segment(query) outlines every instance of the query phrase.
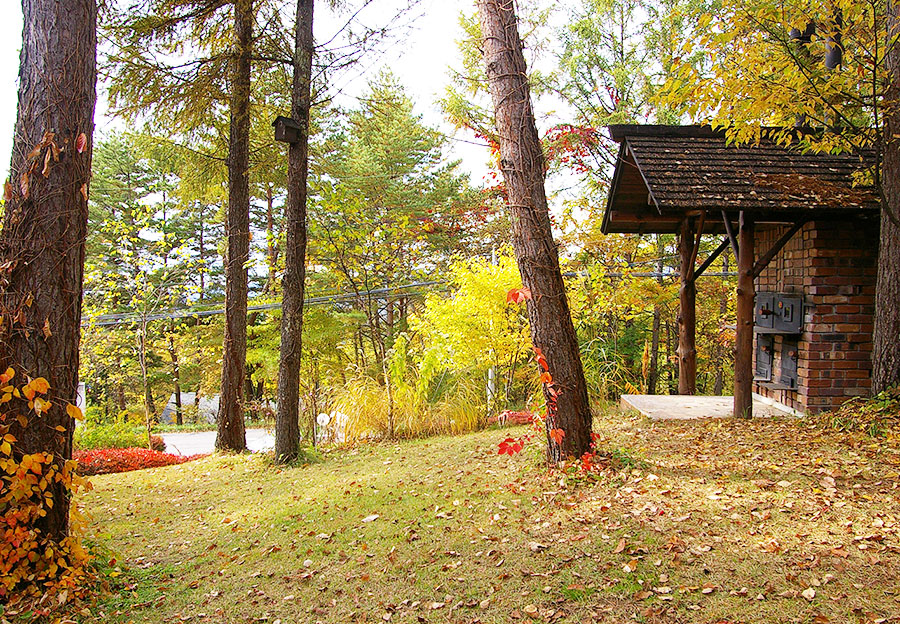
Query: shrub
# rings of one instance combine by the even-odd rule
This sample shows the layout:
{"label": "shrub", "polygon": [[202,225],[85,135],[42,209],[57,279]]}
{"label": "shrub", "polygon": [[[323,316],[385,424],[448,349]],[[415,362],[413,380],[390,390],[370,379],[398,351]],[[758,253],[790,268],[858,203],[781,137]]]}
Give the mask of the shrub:
{"label": "shrub", "polygon": [[76,451],[73,458],[78,462],[78,473],[86,476],[121,472],[179,464],[206,456],[204,455],[182,456],[168,454],[144,448],[126,448],[122,449],[98,449],[86,451]]}
{"label": "shrub", "polygon": [[150,449],[156,451],[161,452],[165,452],[166,448],[166,445],[162,437],[158,435],[150,435]]}
{"label": "shrub", "polygon": [[147,445],[146,431],[127,422],[121,421],[113,423],[86,423],[82,426],[77,428],[74,435],[74,448],[81,450],[112,448],[142,447]]}
{"label": "shrub", "polygon": [[487,423],[486,409],[482,401],[479,389],[473,384],[459,383],[434,402],[429,403],[423,393],[407,383],[394,386],[393,407],[393,424],[389,419],[387,390],[371,378],[362,377],[352,380],[336,394],[334,405],[334,410],[347,415],[345,437],[348,442],[368,438],[389,438],[392,423],[395,438],[410,438],[446,434],[460,434],[483,428]]}

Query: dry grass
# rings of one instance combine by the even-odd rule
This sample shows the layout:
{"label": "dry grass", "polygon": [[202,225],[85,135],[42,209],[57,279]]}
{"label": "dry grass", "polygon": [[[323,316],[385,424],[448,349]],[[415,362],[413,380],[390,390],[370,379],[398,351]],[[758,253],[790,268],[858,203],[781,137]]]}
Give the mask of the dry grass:
{"label": "dry grass", "polygon": [[797,421],[651,422],[614,415],[597,421],[606,449],[621,449],[628,468],[605,474],[595,483],[577,483],[539,467],[536,450],[511,458],[496,455],[496,443],[509,432],[495,431],[329,453],[322,464],[279,470],[257,457],[215,457],[174,467],[92,478],[96,488],[83,502],[93,513],[97,541],[116,551],[125,574],[114,579],[120,589],[81,621],[142,622],[530,622],[876,622],[900,615],[900,560],[897,531],[900,451],[894,438],[878,440],[826,432]]}

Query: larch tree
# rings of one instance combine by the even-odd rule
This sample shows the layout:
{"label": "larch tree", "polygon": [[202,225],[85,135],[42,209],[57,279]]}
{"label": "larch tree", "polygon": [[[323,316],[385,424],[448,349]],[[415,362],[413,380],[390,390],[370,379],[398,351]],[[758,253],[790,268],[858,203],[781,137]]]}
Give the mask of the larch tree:
{"label": "larch tree", "polygon": [[314,0],[298,0],[296,18],[294,68],[292,88],[292,117],[299,127],[297,140],[290,144],[288,158],[288,192],[285,210],[286,229],[285,270],[282,282],[282,315],[275,440],[276,461],[287,463],[296,459],[299,448],[299,392],[305,284],[305,270],[307,239],[306,214],[312,70],[312,62],[315,49],[313,31]]}
{"label": "larch tree", "polygon": [[225,268],[226,279],[225,314],[225,330],[223,342],[223,361],[215,447],[220,450],[241,451],[246,449],[243,396],[246,362],[247,334],[248,276],[247,265],[250,257],[249,178],[251,63],[254,19],[252,0],[234,0],[234,52],[231,64],[231,81],[228,168],[228,201],[225,230],[227,245]]}
{"label": "larch tree", "polygon": [[533,343],[539,354],[538,358],[553,380],[544,384],[544,392],[548,407],[547,429],[549,457],[554,462],[571,457],[579,457],[590,450],[592,417],[577,338],[572,320],[559,264],[558,249],[553,237],[544,182],[545,162],[535,122],[522,45],[518,31],[514,0],[479,0],[477,4],[482,30],[484,60],[492,98],[500,153],[500,167],[507,185],[508,203],[512,218],[514,250],[524,286],[531,292],[527,305]]}
{"label": "larch tree", "polygon": [[[96,0],[22,0],[24,27],[20,61],[18,111],[0,243],[0,363],[4,385],[27,386],[24,396],[7,396],[0,417],[0,454],[17,466],[42,462],[46,489],[7,468],[0,480],[0,519],[15,523],[16,514],[31,525],[31,538],[38,542],[31,555],[42,561],[43,551],[67,537],[69,525],[72,441],[77,396],[82,289],[96,87]],[[0,547],[0,556],[6,560],[11,555]]]}

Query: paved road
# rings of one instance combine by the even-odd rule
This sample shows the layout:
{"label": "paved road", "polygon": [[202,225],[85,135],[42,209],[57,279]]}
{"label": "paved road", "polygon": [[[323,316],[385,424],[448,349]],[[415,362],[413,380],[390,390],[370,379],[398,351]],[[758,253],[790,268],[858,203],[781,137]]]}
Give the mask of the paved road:
{"label": "paved road", "polygon": [[[189,455],[210,453],[214,451],[216,432],[208,432],[178,433],[166,433],[161,435],[166,444],[166,452],[178,455]],[[274,437],[266,429],[247,429],[246,436],[248,449],[253,452],[270,450],[274,448]]]}

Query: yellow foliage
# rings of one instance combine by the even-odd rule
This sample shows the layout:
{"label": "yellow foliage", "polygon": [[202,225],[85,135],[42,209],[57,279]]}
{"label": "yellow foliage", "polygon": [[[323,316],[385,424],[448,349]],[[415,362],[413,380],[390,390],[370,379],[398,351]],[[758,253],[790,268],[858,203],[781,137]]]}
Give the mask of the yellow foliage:
{"label": "yellow foliage", "polygon": [[[723,0],[714,12],[696,16],[702,27],[696,39],[683,45],[679,62],[661,93],[660,103],[680,110],[695,120],[727,129],[728,138],[738,143],[757,143],[765,126],[782,128],[769,137],[782,145],[798,142],[804,148],[824,152],[844,151],[876,142],[886,80],[884,53],[887,37],[879,4],[861,0],[833,0],[824,3],[812,0]],[[825,67],[824,60],[829,38],[840,35],[843,51],[842,66],[834,71]],[[792,131],[797,121],[818,128],[841,128],[837,131],[798,136]],[[816,27],[809,43],[801,43],[791,36],[791,29],[802,31],[813,22]]]}
{"label": "yellow foliage", "polygon": [[[3,413],[0,417],[0,523],[0,601],[21,600],[57,593],[56,605],[62,605],[70,595],[74,597],[84,590],[90,573],[86,565],[90,559],[82,544],[83,525],[75,505],[70,509],[70,535],[59,542],[44,534],[39,527],[41,518],[54,506],[54,489],[61,484],[67,497],[81,488],[90,489],[90,484],[76,473],[77,462],[46,452],[24,454],[16,448],[17,438],[9,432],[8,421],[31,424],[26,415]],[[52,402],[33,396],[37,393],[45,394],[51,389],[45,378],[38,378],[23,386],[22,395],[32,395],[31,406],[38,415],[50,407]],[[6,403],[19,392],[8,386],[1,389]],[[6,384],[15,376],[10,368],[1,376]],[[38,421],[33,426],[45,426]]]}

